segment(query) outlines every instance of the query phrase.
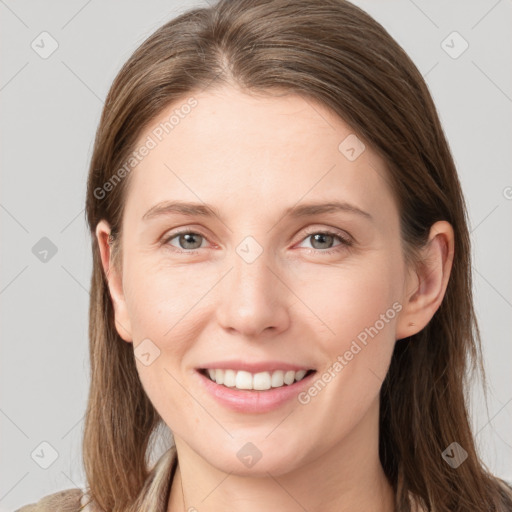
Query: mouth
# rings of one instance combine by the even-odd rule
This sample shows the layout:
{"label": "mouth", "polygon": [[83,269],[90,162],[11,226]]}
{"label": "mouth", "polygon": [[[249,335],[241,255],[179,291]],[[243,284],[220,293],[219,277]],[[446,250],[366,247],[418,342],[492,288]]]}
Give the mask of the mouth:
{"label": "mouth", "polygon": [[229,410],[244,414],[256,414],[269,413],[281,407],[292,404],[302,391],[311,385],[317,371],[308,367],[289,364],[282,361],[250,362],[238,360],[236,361],[222,361],[212,362],[205,367],[195,368],[195,373],[199,385],[216,403]]}
{"label": "mouth", "polygon": [[264,391],[291,386],[317,372],[315,369],[302,369],[298,370],[278,369],[271,371],[252,372],[241,370],[218,368],[200,368],[196,370],[206,378],[218,385],[235,390],[246,391]]}

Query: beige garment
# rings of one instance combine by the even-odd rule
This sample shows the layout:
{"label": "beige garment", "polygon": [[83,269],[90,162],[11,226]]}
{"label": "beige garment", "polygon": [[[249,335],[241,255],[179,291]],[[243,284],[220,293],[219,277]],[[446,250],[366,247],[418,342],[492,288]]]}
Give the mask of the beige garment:
{"label": "beige garment", "polygon": [[41,498],[37,503],[24,506],[21,508],[16,510],[15,512],[47,512],[51,511],[66,512],[75,512],[81,509],[80,501],[83,494],[82,490],[78,489],[68,489]]}

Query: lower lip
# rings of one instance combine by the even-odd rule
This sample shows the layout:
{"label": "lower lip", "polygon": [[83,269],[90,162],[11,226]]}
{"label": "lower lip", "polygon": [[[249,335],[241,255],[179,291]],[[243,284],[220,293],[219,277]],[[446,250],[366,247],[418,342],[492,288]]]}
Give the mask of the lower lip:
{"label": "lower lip", "polygon": [[281,387],[262,391],[250,390],[239,390],[236,388],[230,388],[216,383],[197,370],[195,372],[199,377],[201,382],[209,393],[222,405],[234,411],[246,413],[262,413],[271,411],[276,409],[295,397],[305,388],[309,386],[312,378],[316,373],[315,371],[301,380],[290,385],[285,385]]}

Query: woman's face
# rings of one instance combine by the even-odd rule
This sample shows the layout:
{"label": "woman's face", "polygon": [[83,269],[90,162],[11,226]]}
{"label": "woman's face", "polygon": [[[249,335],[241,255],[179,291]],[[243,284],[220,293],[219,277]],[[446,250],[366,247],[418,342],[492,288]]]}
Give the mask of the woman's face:
{"label": "woman's face", "polygon": [[[298,96],[254,97],[227,87],[192,95],[164,111],[139,138],[140,162],[131,173],[123,220],[122,288],[115,298],[117,332],[128,342],[133,342],[140,379],[153,405],[176,436],[210,464],[226,472],[279,475],[312,461],[343,443],[352,448],[377,436],[376,423],[379,393],[399,332],[400,310],[410,291],[401,247],[398,210],[386,179],[384,163],[370,147],[363,147],[348,125],[322,106]],[[217,374],[242,386],[277,386],[268,390],[241,390],[212,382],[201,369],[230,369]],[[297,384],[287,385],[282,380],[292,369],[316,370]],[[188,203],[182,210],[164,205]]]}

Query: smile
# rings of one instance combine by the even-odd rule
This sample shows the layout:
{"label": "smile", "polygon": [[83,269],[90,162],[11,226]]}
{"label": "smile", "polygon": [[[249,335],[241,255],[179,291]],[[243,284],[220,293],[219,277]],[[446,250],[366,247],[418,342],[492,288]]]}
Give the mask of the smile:
{"label": "smile", "polygon": [[267,365],[266,371],[259,365],[252,365],[254,371],[230,369],[228,364],[224,364],[225,368],[197,368],[193,373],[200,387],[218,404],[237,413],[252,414],[267,413],[289,404],[297,403],[296,399],[299,393],[310,386],[316,371],[298,367],[294,369],[278,369],[287,365]]}
{"label": "smile", "polygon": [[271,372],[267,371],[252,373],[244,370],[224,369],[200,369],[202,374],[208,377],[214,382],[229,388],[235,388],[239,390],[252,390],[261,391],[288,386],[300,381],[316,370],[276,370]]}

